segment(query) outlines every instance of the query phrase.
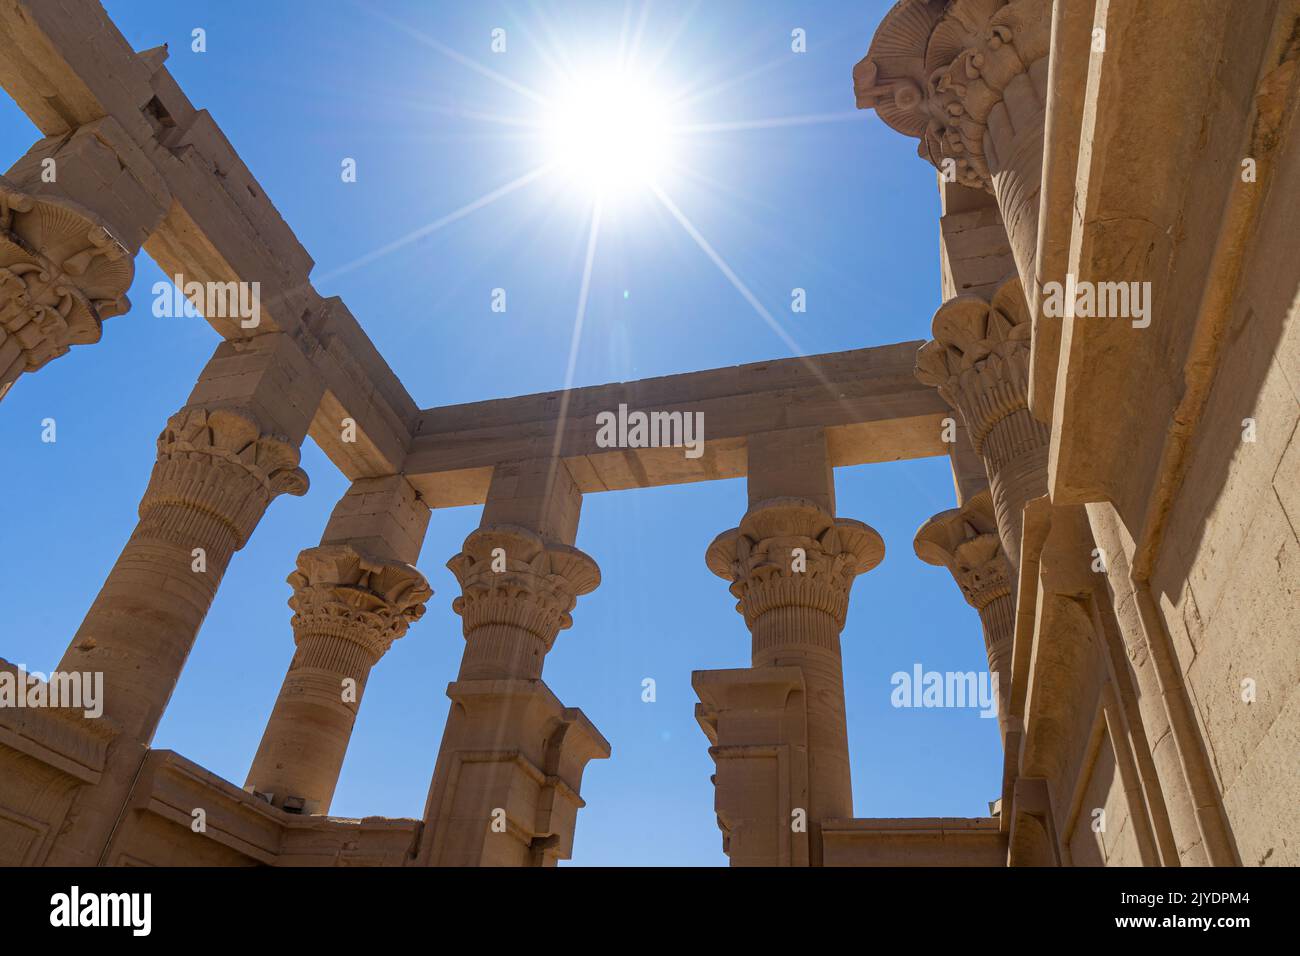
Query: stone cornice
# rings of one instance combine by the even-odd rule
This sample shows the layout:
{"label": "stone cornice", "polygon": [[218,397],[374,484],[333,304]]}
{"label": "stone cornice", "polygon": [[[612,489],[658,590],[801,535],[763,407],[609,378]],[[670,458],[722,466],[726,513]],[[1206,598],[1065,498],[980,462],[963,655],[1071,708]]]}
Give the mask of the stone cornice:
{"label": "stone cornice", "polygon": [[804,607],[824,610],[842,628],[846,618],[849,590],[855,577],[878,565],[884,556],[884,542],[872,528],[858,521],[833,517],[812,500],[800,498],[774,498],[752,505],[739,526],[718,536],[707,549],[706,562],[711,572],[731,582],[730,592],[738,599],[737,608],[751,628],[762,615],[779,607]]}
{"label": "stone cornice", "polygon": [[522,628],[549,648],[559,630],[570,628],[577,597],[592,592],[600,583],[600,571],[594,560],[574,547],[548,541],[526,528],[510,525],[487,525],[475,530],[465,540],[462,550],[446,563],[462,587],[462,595],[453,600],[453,610],[462,617],[465,636],[484,625],[503,625]]}

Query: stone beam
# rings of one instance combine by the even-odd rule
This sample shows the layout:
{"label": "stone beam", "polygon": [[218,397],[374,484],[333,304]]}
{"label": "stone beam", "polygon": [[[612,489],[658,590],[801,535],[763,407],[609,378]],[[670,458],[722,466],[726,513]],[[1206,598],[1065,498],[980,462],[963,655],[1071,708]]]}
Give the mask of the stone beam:
{"label": "stone beam", "polygon": [[[96,0],[0,0],[0,83],[47,137],[61,137],[110,116],[124,132],[128,147],[118,152],[120,162],[142,164],[139,178],[159,176],[172,200],[166,215],[144,246],[167,275],[182,274],[188,282],[260,282],[261,320],[257,327],[243,330],[237,320],[211,316],[208,321],[227,340],[281,331],[295,339],[323,386],[323,397],[310,433],[339,469],[352,480],[396,473],[409,443],[409,425],[418,409],[341,300],[319,296],[308,279],[314,263],[208,113],[194,107],[162,64],[168,54],[164,46],[136,54]],[[345,419],[355,422],[355,434],[348,430]]]}
{"label": "stone beam", "polygon": [[[944,455],[949,451],[942,439],[943,420],[953,414],[934,390],[915,381],[912,371],[920,341],[774,361],[571,390],[561,420],[562,391],[425,410],[416,422],[414,442],[402,470],[432,508],[484,503],[495,463],[551,457],[560,424],[559,453],[582,494],[746,476],[747,443],[751,436],[803,427],[825,428],[831,467]],[[597,415],[617,412],[621,404],[629,411],[702,413],[704,448],[700,457],[687,458],[682,447],[636,448],[600,447]]]}

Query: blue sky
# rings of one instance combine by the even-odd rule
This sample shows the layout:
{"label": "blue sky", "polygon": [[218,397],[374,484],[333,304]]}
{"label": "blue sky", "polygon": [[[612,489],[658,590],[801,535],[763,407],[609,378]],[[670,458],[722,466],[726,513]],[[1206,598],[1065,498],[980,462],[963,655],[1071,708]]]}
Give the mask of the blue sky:
{"label": "blue sky", "polygon": [[[578,68],[628,47],[643,7],[618,3],[220,2],[106,0],[105,7],[136,50],[169,43],[168,67],[196,106],[208,109],[315,260],[316,289],[343,298],[422,408],[564,387],[592,217],[591,197],[560,176],[544,175],[384,255],[370,255],[520,178],[546,158],[533,129],[541,107],[516,87],[546,93],[561,62]],[[689,100],[674,122],[703,129],[679,135],[678,168],[664,179],[673,203],[787,334],[778,335],[658,199],[645,190],[603,207],[586,316],[570,379],[575,387],[790,356],[790,340],[809,355],[926,337],[939,298],[937,200],[933,170],[915,156],[915,145],[854,108],[851,73],[890,3],[710,3],[651,4],[634,60],[651,85]],[[572,864],[723,865],[705,738],[694,721],[691,670],[748,665],[749,637],[725,585],[703,566],[706,545],[744,513],[742,480],[588,496],[577,543],[601,564],[603,585],[582,600],[547,661],[544,678],[565,704],[582,708],[613,744],[613,759],[588,765]],[[129,314],[109,320],[101,344],[76,349],[18,383],[0,405],[0,447],[10,499],[0,550],[0,655],[39,671],[55,665],[132,530],[162,424],[182,403],[218,340],[204,320],[153,318],[151,288],[162,274],[141,254]],[[983,816],[1000,783],[997,725],[971,710],[891,708],[890,674],[903,669],[986,670],[979,623],[945,570],[920,563],[910,547],[917,526],[955,502],[946,458],[837,470],[838,513],[872,524],[887,542],[885,563],[857,581],[843,640],[856,816]],[[313,486],[305,498],[279,498],[228,572],[153,745],[175,750],[241,785],[293,650],[285,579],[299,550],[314,545],[347,482],[309,440],[302,457]],[[428,611],[373,672],[332,809],[334,814],[420,816],[464,639],[450,605],[458,587],[444,564],[479,520],[478,507],[434,512],[419,565],[435,590]],[[7,97],[0,97],[0,160],[7,169],[39,135]],[[41,419],[56,418],[58,442],[41,443]],[[791,313],[791,289],[806,289],[807,313]],[[506,29],[507,52],[491,53],[491,30]],[[490,311],[492,289],[507,290],[506,313]],[[657,680],[657,702],[641,702],[643,678]],[[807,52],[791,52],[792,29],[806,30]],[[357,182],[342,182],[342,159],[356,159]],[[207,52],[190,51],[194,28],[206,30]]]}

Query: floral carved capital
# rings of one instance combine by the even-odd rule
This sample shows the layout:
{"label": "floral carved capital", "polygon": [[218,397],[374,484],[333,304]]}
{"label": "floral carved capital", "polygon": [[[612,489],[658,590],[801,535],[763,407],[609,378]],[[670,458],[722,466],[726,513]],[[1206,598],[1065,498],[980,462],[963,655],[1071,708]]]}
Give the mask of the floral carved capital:
{"label": "floral carved capital", "polygon": [[190,407],[172,415],[157,441],[157,459],[150,483],[141,504],[141,516],[160,505],[180,505],[215,517],[228,526],[234,534],[237,548],[243,545],[271,501],[283,492],[300,497],[308,489],[308,478],[299,465],[299,448],[288,439],[264,428],[252,412],[244,409]]}
{"label": "floral carved capital", "polygon": [[[129,310],[126,294],[134,275],[134,258],[98,219],[70,203],[25,193],[0,178],[0,356],[14,352],[13,341],[21,357],[0,363],[0,380],[11,379],[19,373],[35,371],[74,346],[99,341],[104,320]],[[22,367],[7,370],[6,366],[19,362]]]}
{"label": "floral carved capital", "polygon": [[993,426],[1012,412],[1028,407],[1028,368],[1031,327],[1027,306],[1018,276],[1004,280],[989,300],[974,294],[960,295],[944,303],[935,314],[932,325],[933,340],[922,346],[917,355],[915,374],[920,382],[934,387],[949,405],[963,414],[975,452],[983,453],[985,440]]}
{"label": "floral carved capital", "polygon": [[914,546],[917,556],[927,563],[948,568],[967,602],[978,610],[982,610],[998,597],[1011,595],[1010,569],[1003,551],[989,491],[986,489],[968,499],[961,507],[937,514],[920,527],[915,537]]}
{"label": "floral carved capital", "polygon": [[600,583],[600,572],[595,560],[574,547],[548,541],[526,528],[510,525],[488,525],[475,530],[466,538],[461,551],[446,563],[462,587],[462,594],[453,601],[453,610],[462,617],[465,635],[488,624],[520,627],[540,639],[548,650],[559,631],[572,627],[571,613],[578,597],[593,591]]}
{"label": "floral carved capital", "polygon": [[752,505],[738,527],[716,537],[706,552],[706,564],[713,573],[731,582],[730,591],[738,600],[737,608],[751,628],[761,615],[782,606],[824,609],[841,628],[846,620],[849,592],[854,578],[879,564],[884,555],[884,544],[878,533],[862,522],[834,517],[815,502],[801,498],[774,498]]}
{"label": "floral carved capital", "polygon": [[902,134],[920,138],[919,155],[943,171],[945,160],[951,160],[957,183],[991,192],[991,176],[984,142],[990,114],[1002,100],[1010,83],[1048,55],[1050,44],[1051,0],[903,0],[889,12],[875,33],[867,55],[854,67],[854,82],[858,108],[874,108],[886,123]]}
{"label": "floral carved capital", "polygon": [[297,560],[297,569],[286,578],[295,591],[288,603],[295,613],[292,620],[296,640],[300,643],[307,637],[332,636],[360,645],[374,662],[424,614],[426,601],[433,593],[423,575],[410,564],[380,559],[350,544],[324,545],[301,552]]}

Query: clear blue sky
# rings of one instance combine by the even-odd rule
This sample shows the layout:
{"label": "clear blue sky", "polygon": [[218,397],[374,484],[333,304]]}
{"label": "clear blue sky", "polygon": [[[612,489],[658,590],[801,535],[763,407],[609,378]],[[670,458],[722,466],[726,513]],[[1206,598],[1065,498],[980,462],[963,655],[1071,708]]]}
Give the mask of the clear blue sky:
{"label": "clear blue sky", "polygon": [[[107,0],[107,9],[135,49],[170,44],[168,67],[195,105],[209,110],[317,263],[313,277],[322,295],[341,295],[422,408],[563,387],[591,218],[590,202],[551,176],[536,180],[409,244],[355,266],[358,259],[471,203],[541,164],[537,137],[526,125],[539,111],[530,98],[467,65],[462,57],[532,90],[546,89],[554,63],[609,57],[634,30],[642,7],[616,3],[222,2]],[[681,169],[668,188],[677,207],[802,350],[811,354],[924,338],[939,300],[937,202],[933,170],[872,114],[854,111],[851,72],[890,3],[653,3],[644,20],[638,63],[658,63],[656,86],[694,94],[679,123],[712,128],[682,135]],[[544,678],[565,704],[582,708],[613,744],[613,759],[588,765],[572,863],[723,865],[705,738],[693,719],[692,669],[747,666],[749,637],[724,583],[704,568],[705,546],[744,512],[742,480],[593,495],[585,499],[578,545],[599,561],[604,583],[580,605],[547,661]],[[161,425],[182,403],[218,340],[204,320],[153,318],[150,289],[162,273],[141,254],[129,314],[108,321],[102,343],[78,349],[18,383],[0,406],[0,451],[10,504],[0,534],[0,655],[39,671],[55,666],[133,527]],[[955,502],[946,458],[838,470],[838,513],[873,524],[887,542],[885,563],[856,582],[843,644],[857,816],[984,816],[1001,780],[996,722],[969,710],[892,709],[890,674],[919,662],[933,670],[986,670],[978,620],[945,570],[920,563],[910,545],[918,525]],[[785,357],[793,352],[658,201],[643,194],[605,212],[593,263],[589,306],[571,381],[580,386]],[[302,455],[313,486],[306,498],[279,498],[228,572],[154,743],[177,751],[241,786],[293,651],[286,578],[300,549],[314,545],[347,482],[309,440]],[[419,565],[436,591],[426,614],[378,665],[368,686],[332,811],[339,815],[420,816],[464,639],[450,605],[458,586],[444,565],[479,519],[478,507],[434,512]],[[0,163],[7,169],[38,135],[8,97],[0,97]],[[44,417],[58,420],[58,443],[39,441]],[[791,313],[791,289],[807,289],[807,313]],[[494,27],[506,28],[507,53],[489,52]],[[491,312],[491,289],[507,289],[507,313]],[[658,702],[641,702],[642,678],[657,680]],[[207,53],[190,52],[193,28],[207,30]],[[357,159],[358,182],[341,182],[343,158]],[[807,53],[790,52],[792,29],[806,30]],[[773,126],[760,121],[795,117],[819,120]]]}

